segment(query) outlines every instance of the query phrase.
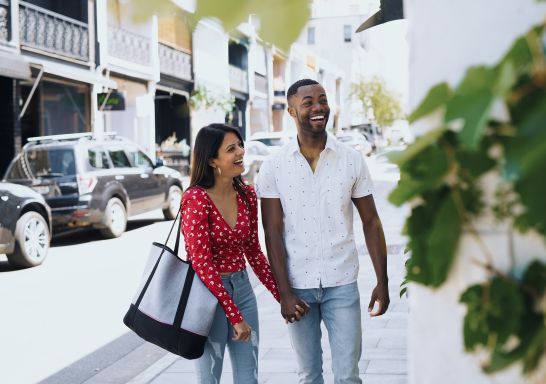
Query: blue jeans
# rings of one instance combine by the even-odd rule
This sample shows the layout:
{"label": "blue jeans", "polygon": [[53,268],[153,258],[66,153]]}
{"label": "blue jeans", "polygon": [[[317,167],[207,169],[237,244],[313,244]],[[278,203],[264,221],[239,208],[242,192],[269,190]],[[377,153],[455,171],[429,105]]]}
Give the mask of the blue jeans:
{"label": "blue jeans", "polygon": [[252,329],[252,333],[250,342],[233,341],[233,328],[227,318],[221,306],[218,306],[206,344],[203,356],[196,360],[196,369],[199,384],[219,384],[222,372],[224,352],[227,345],[231,360],[233,373],[233,382],[239,384],[258,384],[258,345],[259,337],[258,314],[256,298],[249,280],[246,270],[242,271],[233,273],[228,276],[222,276],[222,283],[238,307],[243,317]]}
{"label": "blue jeans", "polygon": [[334,374],[335,384],[344,384],[363,383],[359,376],[359,369],[358,365],[362,350],[362,334],[360,300],[357,282],[336,287],[305,289],[293,289],[294,293],[309,304],[310,312],[299,321],[288,325],[289,333],[292,345],[297,355],[299,384],[323,384],[322,356],[321,339],[321,321],[323,321],[327,329],[332,358],[332,370]]}

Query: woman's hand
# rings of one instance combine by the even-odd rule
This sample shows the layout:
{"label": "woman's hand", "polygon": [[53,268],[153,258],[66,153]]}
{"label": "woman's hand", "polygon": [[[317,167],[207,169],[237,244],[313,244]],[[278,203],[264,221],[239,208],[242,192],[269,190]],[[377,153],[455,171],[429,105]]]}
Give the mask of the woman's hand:
{"label": "woman's hand", "polygon": [[251,328],[245,320],[243,320],[233,326],[234,336],[232,339],[235,341],[245,341],[245,342],[250,340],[251,332]]}

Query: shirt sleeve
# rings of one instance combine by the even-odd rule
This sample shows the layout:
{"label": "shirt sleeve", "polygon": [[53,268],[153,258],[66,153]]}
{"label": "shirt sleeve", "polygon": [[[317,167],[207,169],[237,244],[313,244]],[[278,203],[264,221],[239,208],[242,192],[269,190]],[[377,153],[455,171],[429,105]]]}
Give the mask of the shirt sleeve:
{"label": "shirt sleeve", "polygon": [[249,215],[250,233],[244,252],[247,259],[255,274],[262,283],[272,294],[277,301],[280,302],[280,296],[277,285],[269,264],[263,252],[259,243],[258,229],[257,204],[257,197],[256,193],[252,187],[247,187],[247,192],[250,202],[250,207],[251,207]]}
{"label": "shirt sleeve", "polygon": [[210,239],[209,219],[210,207],[206,198],[200,190],[190,189],[185,192],[183,197],[181,209],[182,231],[185,241],[188,259],[191,263],[198,276],[218,300],[231,324],[234,325],[242,321],[243,317],[222,283],[219,271],[213,261]]}
{"label": "shirt sleeve", "polygon": [[260,168],[256,182],[256,191],[257,195],[261,198],[280,198],[280,195],[277,186],[275,174],[275,170],[278,166],[273,162],[274,156],[269,156],[262,164]]}
{"label": "shirt sleeve", "polygon": [[358,154],[358,159],[356,169],[356,180],[353,186],[351,198],[358,198],[366,196],[372,194],[373,190],[373,185],[370,173],[364,158],[362,155]]}

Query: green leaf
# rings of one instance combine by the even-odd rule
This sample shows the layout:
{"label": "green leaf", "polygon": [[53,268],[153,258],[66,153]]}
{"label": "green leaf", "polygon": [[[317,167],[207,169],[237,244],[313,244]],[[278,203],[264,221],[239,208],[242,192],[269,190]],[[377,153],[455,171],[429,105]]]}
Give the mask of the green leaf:
{"label": "green leaf", "polygon": [[465,349],[470,351],[474,350],[477,346],[487,344],[488,332],[486,320],[486,309],[483,304],[484,288],[482,285],[474,285],[470,287],[461,295],[460,302],[467,305],[467,312],[464,319],[463,326],[463,338]]}
{"label": "green leaf", "polygon": [[398,186],[393,190],[389,196],[389,201],[398,206],[427,190],[432,190],[438,188],[443,182],[448,170],[448,160],[445,152],[435,146],[426,148],[420,155],[404,163],[401,167],[401,177]]}
{"label": "green leaf", "polygon": [[[292,44],[298,37],[310,16],[310,5],[308,0],[232,0],[228,1],[206,0],[197,0],[195,14],[190,15],[195,25],[201,18],[213,18],[219,20],[228,33],[232,33],[241,23],[248,22],[250,15],[255,15],[260,21],[259,35],[264,40],[275,45],[281,49],[287,52]],[[169,0],[130,0],[133,4],[132,10],[134,20],[140,22],[148,20],[152,14],[163,15],[171,15],[176,8]]]}
{"label": "green leaf", "polygon": [[456,156],[457,160],[462,168],[470,173],[472,178],[476,178],[482,175],[496,166],[497,162],[489,157],[487,153],[487,148],[483,148],[479,151],[471,151],[463,148],[456,151]]}
{"label": "green leaf", "polygon": [[483,89],[467,94],[462,94],[456,93],[452,99],[448,101],[445,117],[446,124],[451,121],[461,119],[465,122],[462,129],[459,133],[459,137],[462,144],[467,146],[472,149],[476,149],[483,134],[487,122],[489,118],[489,112],[495,98],[491,90]]}
{"label": "green leaf", "polygon": [[197,0],[196,3],[195,17],[197,21],[203,18],[215,18],[220,20],[226,30],[231,31],[237,27],[241,23],[248,21],[248,16],[251,12],[253,0],[232,0],[228,1],[206,0]]}
{"label": "green leaf", "polygon": [[540,294],[544,294],[546,287],[546,264],[539,261],[539,260],[535,260],[531,263],[530,263],[525,272],[522,281],[523,283],[532,287]]}
{"label": "green leaf", "polygon": [[410,144],[404,151],[400,152],[394,152],[388,155],[389,160],[397,165],[402,166],[406,162],[410,160],[416,156],[427,148],[435,143],[443,136],[447,129],[446,125],[431,130],[416,139],[414,143]]}
{"label": "green leaf", "polygon": [[524,309],[524,300],[518,286],[512,282],[504,278],[494,277],[491,284],[489,309],[487,316],[488,327],[490,331],[495,334],[499,344],[506,342],[510,335],[516,334],[520,326],[520,322]]}
{"label": "green leaf", "polygon": [[260,19],[261,26],[259,32],[260,36],[266,41],[273,43],[278,47],[286,52],[288,52],[292,43],[297,39],[307,22],[310,16],[310,5],[308,0],[253,0],[253,11]]}
{"label": "green leaf", "polygon": [[255,15],[259,20],[260,27],[259,32],[260,37],[266,41],[274,44],[282,50],[288,51],[291,45],[298,37],[309,18],[310,14],[310,6],[308,0],[232,0],[228,1],[206,0],[198,0],[195,18],[212,17],[220,20],[228,32],[233,31],[239,24],[248,21],[248,15]]}
{"label": "green leaf", "polygon": [[410,237],[409,245],[412,250],[408,272],[408,279],[428,286],[439,287],[445,280],[453,261],[462,228],[462,221],[458,213],[448,188],[440,193],[424,195],[425,204],[414,208],[407,222],[407,230]]}
{"label": "green leaf", "polygon": [[412,123],[429,114],[433,112],[441,106],[446,104],[452,94],[452,90],[447,83],[443,82],[432,87],[419,106],[410,114],[409,118],[409,122]]}

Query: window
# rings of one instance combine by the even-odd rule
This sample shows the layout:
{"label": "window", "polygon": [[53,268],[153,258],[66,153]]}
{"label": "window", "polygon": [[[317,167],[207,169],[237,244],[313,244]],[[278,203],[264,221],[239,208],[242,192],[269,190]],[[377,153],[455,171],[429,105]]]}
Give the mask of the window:
{"label": "window", "polygon": [[343,30],[344,42],[351,42],[352,40],[352,29],[351,25],[344,25]]}
{"label": "window", "polygon": [[129,157],[131,158],[133,165],[140,168],[144,168],[153,167],[151,160],[141,151],[139,150],[131,150],[133,151],[129,151]]}
{"label": "window", "polygon": [[38,177],[55,177],[67,175],[73,175],[76,173],[74,151],[71,149],[66,149],[62,148],[56,149],[53,148],[49,149],[31,149],[26,151],[25,154],[29,166],[32,173]]}
{"label": "window", "polygon": [[119,168],[127,167],[131,167],[131,165],[124,151],[120,149],[121,150],[109,150],[110,157],[114,166],[114,167]]}
{"label": "window", "polygon": [[315,44],[315,27],[308,27],[307,32],[307,42],[310,46],[311,45]]}
{"label": "window", "polygon": [[103,149],[97,148],[93,148],[88,150],[88,157],[89,163],[92,167],[100,169],[106,169],[110,168],[108,157],[106,153]]}

